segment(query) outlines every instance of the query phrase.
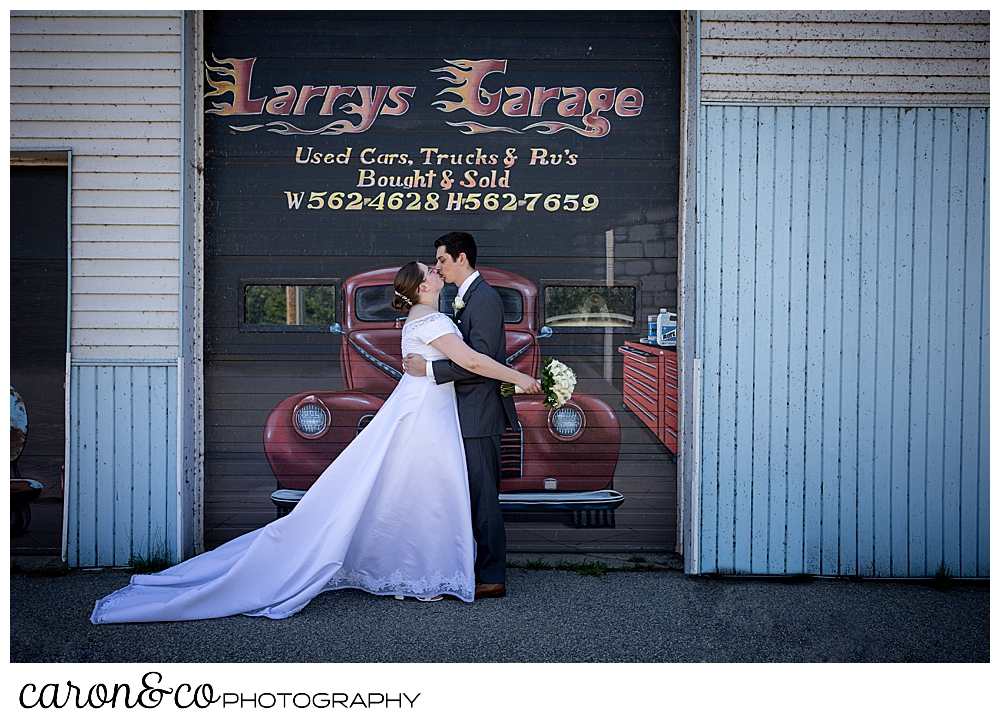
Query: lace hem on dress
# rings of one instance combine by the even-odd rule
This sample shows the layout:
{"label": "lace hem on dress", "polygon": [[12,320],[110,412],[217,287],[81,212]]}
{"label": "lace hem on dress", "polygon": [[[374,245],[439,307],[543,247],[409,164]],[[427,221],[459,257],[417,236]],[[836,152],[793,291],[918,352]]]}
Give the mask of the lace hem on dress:
{"label": "lace hem on dress", "polygon": [[146,587],[130,582],[137,577],[133,575],[129,584],[125,587],[120,589],[97,601],[90,619],[92,623],[97,624],[103,622],[108,618],[109,614],[118,608],[123,600],[130,597],[134,594],[139,594],[141,588]]}
{"label": "lace hem on dress", "polygon": [[376,578],[362,571],[342,571],[326,584],[324,591],[348,588],[358,589],[377,595],[404,595],[414,597],[432,597],[441,593],[453,595],[467,602],[472,602],[474,595],[474,580],[460,571],[449,577],[436,571],[430,578],[423,577],[418,580],[406,580],[398,569],[391,576]]}
{"label": "lace hem on dress", "polygon": [[[377,578],[360,571],[340,572],[326,584],[320,592],[325,592],[343,589],[357,589],[376,595],[401,595],[424,598],[444,594],[452,595],[466,602],[474,602],[474,579],[459,571],[449,578],[437,572],[429,579],[423,577],[418,581],[404,580],[402,572],[398,570],[390,576]],[[267,607],[241,613],[246,616],[264,616],[274,619],[282,619],[293,616],[311,602],[312,598],[291,610],[276,612],[273,607]]]}

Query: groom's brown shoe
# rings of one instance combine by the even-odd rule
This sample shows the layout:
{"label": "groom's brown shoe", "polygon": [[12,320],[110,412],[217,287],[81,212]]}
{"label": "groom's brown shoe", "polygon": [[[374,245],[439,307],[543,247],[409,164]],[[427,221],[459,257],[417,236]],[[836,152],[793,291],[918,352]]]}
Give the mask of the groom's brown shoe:
{"label": "groom's brown shoe", "polygon": [[475,599],[486,598],[497,598],[506,596],[505,583],[477,583],[475,587]]}

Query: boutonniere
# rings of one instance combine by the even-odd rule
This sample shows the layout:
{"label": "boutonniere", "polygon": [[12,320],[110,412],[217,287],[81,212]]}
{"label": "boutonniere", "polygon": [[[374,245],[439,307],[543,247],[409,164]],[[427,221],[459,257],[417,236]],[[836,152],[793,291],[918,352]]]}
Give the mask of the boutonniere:
{"label": "boutonniere", "polygon": [[456,297],[452,304],[452,307],[456,317],[459,315],[466,305],[465,301],[463,299]]}

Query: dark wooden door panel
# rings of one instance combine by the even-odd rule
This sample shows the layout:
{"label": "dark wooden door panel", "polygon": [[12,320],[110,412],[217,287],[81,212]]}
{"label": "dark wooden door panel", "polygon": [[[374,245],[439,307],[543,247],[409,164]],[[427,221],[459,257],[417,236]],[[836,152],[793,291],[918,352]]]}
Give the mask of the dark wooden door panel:
{"label": "dark wooden door panel", "polygon": [[[210,547],[272,520],[276,512],[267,495],[277,484],[264,455],[263,422],[277,403],[297,392],[344,389],[340,336],[322,331],[253,331],[240,327],[240,297],[248,279],[336,278],[340,295],[345,281],[358,273],[434,257],[433,240],[450,230],[465,230],[477,237],[481,264],[517,274],[540,290],[544,284],[566,282],[603,286],[607,281],[610,231],[614,283],[635,289],[635,324],[622,328],[561,327],[538,341],[542,358],[553,356],[572,366],[580,380],[578,392],[602,399],[616,414],[622,437],[612,486],[627,498],[615,512],[615,528],[575,528],[564,518],[508,521],[512,549],[673,549],[676,529],[676,470],[662,442],[622,406],[621,343],[645,336],[646,316],[664,307],[676,311],[677,231],[680,124],[680,45],[678,12],[337,12],[208,12],[205,16],[205,47],[210,66],[223,69],[255,57],[249,83],[241,93],[244,109],[263,98],[260,114],[217,114],[239,99],[227,90],[205,98],[206,264],[205,314],[206,390],[206,540]],[[505,59],[506,71],[485,76],[483,88],[512,103],[491,116],[474,116],[464,109],[444,114],[435,102],[450,99],[446,59]],[[569,128],[541,134],[531,123],[560,121],[583,129],[583,114],[560,116],[555,109],[575,86],[589,93],[602,88],[623,104],[599,113],[611,126],[601,137],[588,137]],[[344,105],[361,102],[361,87],[412,87],[405,112],[395,115],[390,102],[363,133],[307,133],[339,120],[360,122]],[[520,86],[533,98],[547,89],[561,97],[541,103],[537,115],[519,115],[511,98]],[[469,171],[507,186],[458,186]],[[431,172],[434,187],[388,185]],[[627,88],[642,91],[641,113],[628,113]],[[320,115],[329,87],[351,88]],[[469,133],[469,122],[516,131]],[[292,88],[297,98],[283,107],[277,97]],[[350,193],[360,193],[360,208],[349,211]],[[588,194],[598,200],[588,212],[579,205]],[[459,191],[463,194],[461,210],[447,208]],[[445,170],[452,172],[451,188],[439,185]],[[407,155],[407,163],[388,162],[389,154]],[[343,322],[343,298],[337,296],[338,321]],[[581,450],[578,464],[588,465],[587,451]],[[366,170],[377,185],[363,186]],[[505,167],[509,148],[518,160]],[[318,95],[298,106],[303,93]],[[474,163],[495,155],[498,163]]]}

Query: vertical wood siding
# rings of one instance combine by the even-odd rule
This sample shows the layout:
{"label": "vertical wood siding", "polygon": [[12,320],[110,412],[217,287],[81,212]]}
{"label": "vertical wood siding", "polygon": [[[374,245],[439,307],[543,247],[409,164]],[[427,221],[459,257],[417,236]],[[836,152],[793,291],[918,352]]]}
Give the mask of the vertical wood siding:
{"label": "vertical wood siding", "polygon": [[71,351],[75,358],[177,358],[178,344],[181,14],[176,11],[68,12],[14,11],[10,19],[10,128],[12,148],[70,147],[73,151]]}
{"label": "vertical wood siding", "polygon": [[700,572],[785,573],[911,577],[933,576],[943,563],[954,576],[989,576],[988,369],[989,110],[984,108],[770,107],[704,106],[701,119],[698,256],[697,355],[701,360]]}
{"label": "vertical wood siding", "polygon": [[929,105],[989,105],[989,11],[768,11],[757,12],[735,11],[701,11],[701,97],[704,102],[773,103]]}
{"label": "vertical wood siding", "polygon": [[67,559],[70,567],[113,566],[128,565],[131,557],[162,553],[179,560],[177,548],[177,453],[176,442],[177,412],[177,365],[168,363],[139,365],[74,363],[71,374],[71,448],[68,489]]}

